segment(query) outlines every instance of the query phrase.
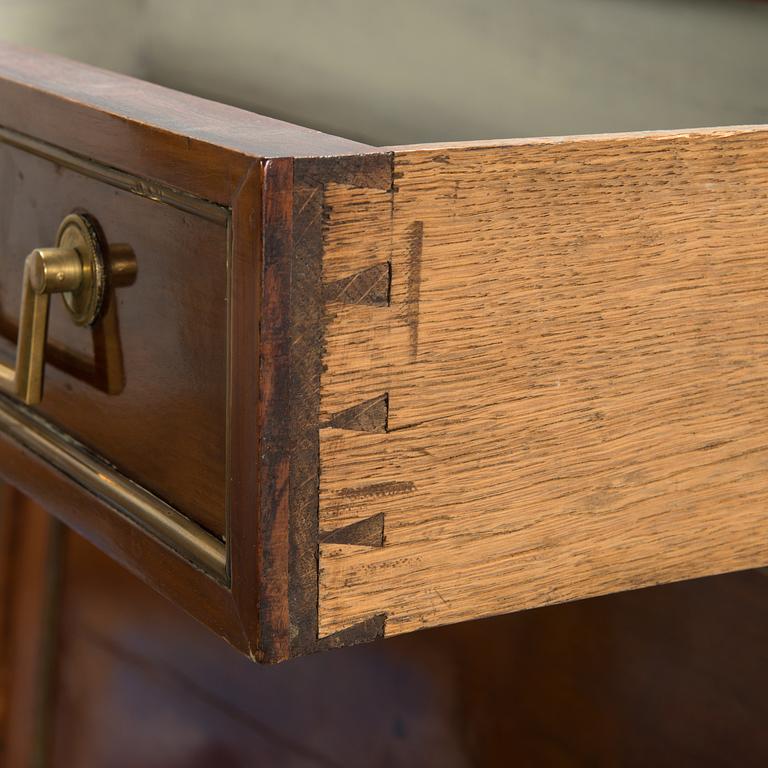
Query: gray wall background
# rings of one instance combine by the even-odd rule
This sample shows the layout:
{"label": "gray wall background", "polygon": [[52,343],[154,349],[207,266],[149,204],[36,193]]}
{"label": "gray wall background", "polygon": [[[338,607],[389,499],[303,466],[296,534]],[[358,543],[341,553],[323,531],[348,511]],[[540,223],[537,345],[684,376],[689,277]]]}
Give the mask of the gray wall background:
{"label": "gray wall background", "polygon": [[0,39],[13,40],[334,133],[380,145],[435,141],[687,127],[768,122],[768,4],[738,0],[474,0],[273,0],[0,0]]}

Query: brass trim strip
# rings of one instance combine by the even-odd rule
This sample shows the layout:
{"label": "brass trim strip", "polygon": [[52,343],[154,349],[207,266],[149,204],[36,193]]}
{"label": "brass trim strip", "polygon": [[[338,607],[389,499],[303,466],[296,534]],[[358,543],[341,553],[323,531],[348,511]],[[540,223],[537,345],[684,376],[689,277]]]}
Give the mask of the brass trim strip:
{"label": "brass trim strip", "polygon": [[35,155],[69,169],[142,197],[170,205],[176,208],[219,224],[228,224],[231,209],[173,188],[147,180],[105,165],[93,161],[13,130],[0,126],[0,142]]}
{"label": "brass trim strip", "polygon": [[22,446],[107,503],[130,522],[154,536],[158,541],[219,581],[227,582],[227,556],[225,544],[198,525],[158,498],[124,476],[106,462],[94,456],[81,444],[61,432],[38,416],[15,405],[4,396],[0,395],[0,430]]}

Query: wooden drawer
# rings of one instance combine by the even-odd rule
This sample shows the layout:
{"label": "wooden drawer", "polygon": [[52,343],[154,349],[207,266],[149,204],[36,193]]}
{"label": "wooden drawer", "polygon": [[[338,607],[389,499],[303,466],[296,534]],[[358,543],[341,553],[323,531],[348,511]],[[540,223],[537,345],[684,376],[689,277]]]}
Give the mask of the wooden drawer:
{"label": "wooden drawer", "polygon": [[[112,322],[77,328],[58,299],[51,306],[44,398],[32,407],[2,396],[0,467],[6,478],[250,656],[265,662],[440,624],[768,563],[767,429],[768,322],[765,272],[768,249],[768,129],[758,127],[374,148],[38,53],[5,46],[0,49],[0,219],[2,355],[12,363],[23,257],[34,248],[52,245],[60,220],[73,211],[85,211],[98,223],[107,244],[129,244],[136,258],[136,280],[114,288]],[[118,349],[120,386],[104,385]]]}

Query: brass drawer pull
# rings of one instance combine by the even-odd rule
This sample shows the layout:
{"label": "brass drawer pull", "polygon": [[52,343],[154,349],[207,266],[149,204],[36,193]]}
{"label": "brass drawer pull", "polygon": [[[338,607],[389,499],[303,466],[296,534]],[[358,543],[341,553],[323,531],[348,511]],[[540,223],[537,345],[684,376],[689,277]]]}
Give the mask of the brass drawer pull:
{"label": "brass drawer pull", "polygon": [[36,248],[25,259],[15,368],[0,364],[0,389],[18,397],[27,405],[41,402],[43,387],[45,354],[50,298],[52,293],[61,293],[74,322],[79,325],[91,325],[97,320],[101,311],[107,286],[107,271],[97,230],[93,222],[86,215],[72,214],[63,219],[58,231],[56,248]]}

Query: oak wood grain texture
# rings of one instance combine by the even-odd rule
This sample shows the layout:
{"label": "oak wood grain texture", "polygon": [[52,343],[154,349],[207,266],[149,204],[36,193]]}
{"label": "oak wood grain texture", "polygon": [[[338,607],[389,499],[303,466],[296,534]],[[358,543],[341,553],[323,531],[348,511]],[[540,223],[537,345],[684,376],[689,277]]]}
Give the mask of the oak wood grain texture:
{"label": "oak wood grain texture", "polygon": [[332,768],[378,763],[399,766],[466,766],[450,664],[429,662],[427,648],[407,654],[383,646],[349,649],[351,655],[324,654],[269,668],[249,663],[79,537],[71,536],[65,551],[55,691],[51,715],[52,767],[107,766],[126,764],[146,766],[320,766]]}
{"label": "oak wood grain texture", "polygon": [[[393,191],[328,186],[324,236],[324,282],[333,284],[349,274],[389,262],[391,273],[390,305],[326,303],[321,404],[319,529],[333,532],[383,515],[383,547],[328,538],[320,546],[319,631],[321,636],[382,613],[386,615],[385,634],[768,563],[768,174],[768,131],[743,129],[522,141],[494,145],[403,149],[394,153]],[[385,394],[387,406],[385,427],[333,425],[333,415]]]}

